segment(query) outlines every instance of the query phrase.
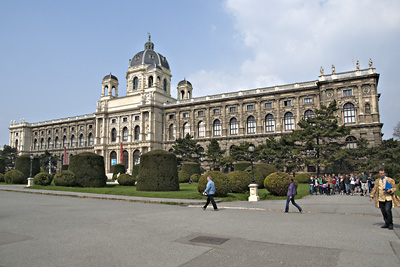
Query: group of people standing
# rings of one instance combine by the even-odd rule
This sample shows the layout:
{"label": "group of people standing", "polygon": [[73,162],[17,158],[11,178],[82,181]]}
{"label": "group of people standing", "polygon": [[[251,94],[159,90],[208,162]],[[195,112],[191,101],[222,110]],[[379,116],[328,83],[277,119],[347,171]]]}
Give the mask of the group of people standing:
{"label": "group of people standing", "polygon": [[367,175],[364,171],[359,175],[349,174],[329,175],[325,175],[311,176],[308,181],[310,193],[310,195],[316,194],[325,195],[337,194],[344,195],[353,195],[356,193],[361,193],[361,196],[367,196],[367,193],[371,193],[375,184],[375,181],[372,176],[372,172]]}

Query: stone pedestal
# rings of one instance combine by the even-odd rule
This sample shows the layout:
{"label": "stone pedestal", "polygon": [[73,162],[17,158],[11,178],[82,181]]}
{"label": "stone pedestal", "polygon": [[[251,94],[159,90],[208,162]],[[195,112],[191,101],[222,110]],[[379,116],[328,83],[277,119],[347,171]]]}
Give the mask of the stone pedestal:
{"label": "stone pedestal", "polygon": [[33,182],[34,178],[30,177],[27,179],[28,181],[27,187],[33,186],[35,184]]}
{"label": "stone pedestal", "polygon": [[260,200],[259,196],[258,195],[258,184],[253,183],[249,185],[250,197],[249,195],[248,201],[251,202],[256,202]]}

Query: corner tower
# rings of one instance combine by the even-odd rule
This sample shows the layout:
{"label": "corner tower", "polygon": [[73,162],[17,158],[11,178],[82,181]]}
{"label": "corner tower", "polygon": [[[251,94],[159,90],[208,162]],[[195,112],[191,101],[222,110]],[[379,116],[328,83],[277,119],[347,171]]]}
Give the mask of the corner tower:
{"label": "corner tower", "polygon": [[178,95],[177,99],[180,100],[191,99],[192,97],[192,90],[193,92],[192,84],[188,81],[185,79],[179,82],[177,87]]}
{"label": "corner tower", "polygon": [[119,85],[117,77],[113,75],[110,72],[110,74],[105,76],[102,81],[102,89],[101,100],[116,98],[118,97],[118,85]]}
{"label": "corner tower", "polygon": [[134,95],[146,92],[158,92],[171,97],[171,77],[172,77],[168,62],[166,58],[154,50],[154,44],[151,40],[151,37],[149,33],[148,41],[145,44],[143,51],[137,53],[129,62],[128,70],[126,75],[127,83],[127,95]]}

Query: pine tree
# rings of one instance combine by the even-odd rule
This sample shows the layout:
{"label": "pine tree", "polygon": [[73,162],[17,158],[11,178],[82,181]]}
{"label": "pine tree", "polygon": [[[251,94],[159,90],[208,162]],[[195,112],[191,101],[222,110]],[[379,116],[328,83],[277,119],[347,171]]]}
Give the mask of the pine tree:
{"label": "pine tree", "polygon": [[222,157],[225,152],[225,150],[221,150],[221,149],[217,140],[215,139],[211,139],[210,143],[207,147],[207,157],[209,161],[213,163],[213,170],[220,166],[220,162]]}
{"label": "pine tree", "polygon": [[176,141],[175,145],[173,145],[173,152],[177,157],[180,164],[183,161],[188,162],[186,161],[198,162],[200,162],[199,161],[203,154],[202,150],[200,146],[195,139],[194,141],[192,137],[189,133],[183,138],[178,138]]}

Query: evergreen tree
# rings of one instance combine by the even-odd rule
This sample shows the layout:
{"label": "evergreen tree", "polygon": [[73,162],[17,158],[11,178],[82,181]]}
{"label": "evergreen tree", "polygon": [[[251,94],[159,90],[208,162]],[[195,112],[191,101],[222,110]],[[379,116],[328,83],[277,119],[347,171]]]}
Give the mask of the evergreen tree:
{"label": "evergreen tree", "polygon": [[[250,158],[248,149],[250,144],[247,142],[245,142],[238,145],[233,146],[231,150],[230,151],[230,155],[234,160],[235,161],[250,161]],[[256,158],[257,150],[257,148],[255,152],[254,153]]]}
{"label": "evergreen tree", "polygon": [[333,155],[341,149],[345,144],[343,138],[350,133],[350,128],[344,125],[340,126],[339,127],[337,117],[335,114],[338,109],[335,100],[328,106],[321,105],[321,109],[315,109],[315,116],[300,120],[298,124],[301,129],[292,131],[293,137],[303,145],[301,152],[304,157],[304,163],[308,165],[313,165],[318,167],[318,174],[320,171],[320,166],[327,168],[331,167]]}
{"label": "evergreen tree", "polygon": [[4,150],[0,151],[0,156],[4,158],[5,160],[5,165],[6,169],[13,169],[14,167],[15,162],[17,155],[18,157],[18,153],[17,149],[7,145],[4,145],[3,149]]}
{"label": "evergreen tree", "polygon": [[200,146],[195,139],[194,141],[192,137],[189,133],[184,138],[180,138],[176,139],[176,142],[174,146],[173,144],[173,152],[177,157],[179,164],[183,161],[187,161],[198,162],[203,155],[203,153]]}
{"label": "evergreen tree", "polygon": [[50,158],[51,156],[51,173],[55,173],[56,171],[57,163],[59,160],[58,156],[54,155],[53,155],[48,151],[46,150],[44,153],[39,156],[40,162],[40,166],[45,170],[48,172],[49,168],[49,164]]}
{"label": "evergreen tree", "polygon": [[221,150],[221,149],[217,140],[215,139],[211,139],[210,143],[207,147],[207,154],[208,161],[212,162],[213,166],[213,170],[220,166],[220,162],[222,157],[225,152],[225,150]]}

